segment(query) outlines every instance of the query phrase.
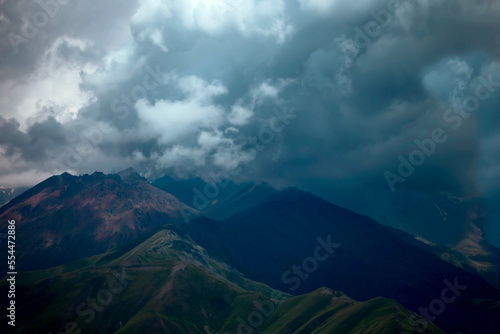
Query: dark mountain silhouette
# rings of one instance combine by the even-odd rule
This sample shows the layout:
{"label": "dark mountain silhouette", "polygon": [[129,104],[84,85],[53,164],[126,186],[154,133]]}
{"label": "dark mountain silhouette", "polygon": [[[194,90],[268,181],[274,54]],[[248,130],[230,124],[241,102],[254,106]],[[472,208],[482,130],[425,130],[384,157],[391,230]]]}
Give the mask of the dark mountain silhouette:
{"label": "dark mountain silhouette", "polygon": [[[8,220],[16,220],[17,260],[17,269],[22,271],[47,268],[104,252],[113,247],[121,245],[147,233],[167,223],[181,224],[184,220],[182,214],[193,210],[183,205],[173,196],[153,186],[133,170],[129,169],[118,174],[108,175],[97,172],[91,175],[73,176],[67,173],[49,178],[11,201],[0,209],[0,228],[5,231]],[[6,259],[2,258],[0,262],[5,273]]]}
{"label": "dark mountain silhouette", "polygon": [[[451,283],[467,286],[454,303],[448,304],[434,321],[438,326],[448,332],[460,331],[466,333],[492,333],[500,329],[497,319],[499,307],[498,290],[479,277],[440,259],[433,248],[400,231],[382,225],[369,218],[336,206],[317,197],[294,189],[281,191],[280,198],[240,213],[220,223],[203,217],[193,220],[186,228],[194,239],[211,253],[231,265],[254,280],[261,281],[277,289],[296,294],[311,292],[322,286],[342,291],[359,300],[366,300],[379,296],[398,300],[403,306],[418,312],[420,307],[427,309],[433,300],[441,298],[442,291]],[[333,253],[322,261],[312,260],[318,247],[328,243],[341,245],[338,247],[317,251],[320,257],[326,257],[327,251]]]}
{"label": "dark mountain silhouette", "polygon": [[29,189],[30,188],[24,187],[15,188],[5,187],[0,187],[0,207],[6,204],[12,199],[18,196],[24,192],[25,191]]}
{"label": "dark mountain silhouette", "polygon": [[[427,249],[440,257],[444,260],[482,277],[495,287],[499,287],[500,250],[489,243],[483,236],[483,227],[487,215],[483,199],[459,199],[445,194],[428,195],[414,191],[399,191],[396,195],[380,192],[377,197],[373,193],[361,195],[357,202],[351,206],[357,207],[363,212],[370,212],[369,216],[382,224],[403,230],[434,248]],[[216,220],[224,220],[243,211],[274,201],[280,201],[285,196],[292,196],[292,192],[281,192],[265,184],[248,183],[236,184],[228,180],[214,184],[209,184],[200,178],[181,180],[166,176],[152,183],[161,189],[173,194],[188,205],[196,206],[204,216]]]}
{"label": "dark mountain silhouette", "polygon": [[225,219],[237,213],[272,200],[279,192],[275,189],[266,184],[257,184],[253,182],[249,182],[237,184],[229,180],[224,180],[218,183],[209,183],[198,177],[193,179],[189,179],[183,180],[175,179],[167,175],[153,182],[153,185],[177,197],[187,205],[197,209],[203,215],[210,218],[218,220]]}
{"label": "dark mountain silhouette", "polygon": [[[187,188],[177,181],[163,185],[188,203],[152,185],[132,169],[113,175],[98,173],[77,177],[66,173],[50,178],[15,198],[0,209],[1,227],[5,230],[8,220],[16,219],[17,267],[21,294],[44,305],[54,305],[45,313],[35,307],[24,309],[29,314],[42,314],[58,323],[63,320],[57,314],[67,300],[66,291],[74,291],[72,299],[98,292],[98,285],[113,268],[130,268],[142,278],[123,305],[134,310],[127,313],[118,307],[107,319],[108,313],[99,314],[96,324],[106,327],[127,314],[123,333],[163,329],[176,333],[225,330],[234,325],[234,317],[242,316],[237,309],[249,307],[240,303],[249,295],[230,284],[236,284],[246,291],[259,282],[295,295],[314,294],[314,298],[297,299],[279,312],[285,322],[276,317],[265,326],[267,333],[296,331],[305,333],[315,329],[328,334],[328,328],[339,332],[381,330],[374,323],[384,323],[388,332],[415,331],[415,323],[409,327],[404,309],[387,299],[395,300],[408,309],[424,315],[448,333],[500,333],[498,290],[476,275],[465,259],[445,248],[434,247],[400,231],[296,189],[276,190],[266,185],[227,183],[216,195],[205,190],[207,183],[196,181]],[[323,287],[342,292],[361,303],[347,312],[347,304],[336,304],[337,294]],[[207,202],[196,210],[188,207],[190,192]],[[339,306],[344,307],[350,326],[340,320]],[[206,295],[203,291],[215,283],[218,293]],[[220,313],[214,321],[210,311],[217,307]],[[235,271],[232,267],[252,279],[251,283]],[[51,268],[30,274],[23,271]],[[221,314],[226,314],[232,322],[226,323]],[[221,220],[199,217],[201,213]],[[165,296],[166,300],[155,298],[159,294]],[[222,302],[216,295],[226,296]],[[309,308],[320,313],[308,313]]]}
{"label": "dark mountain silhouette", "polygon": [[[19,294],[17,301],[18,316],[16,333],[161,333],[190,334],[293,333],[344,334],[361,332],[387,333],[416,332],[415,323],[425,320],[414,316],[395,301],[378,297],[368,301],[358,302],[341,293],[324,288],[296,297],[274,290],[260,283],[251,281],[232,268],[212,258],[177,227],[170,225],[133,247],[117,248],[106,253],[51,269],[26,273],[18,276],[17,287]],[[429,323],[426,333],[443,334],[441,330]],[[0,319],[0,328],[6,327],[7,317]],[[7,283],[4,279],[0,284],[3,288]]]}

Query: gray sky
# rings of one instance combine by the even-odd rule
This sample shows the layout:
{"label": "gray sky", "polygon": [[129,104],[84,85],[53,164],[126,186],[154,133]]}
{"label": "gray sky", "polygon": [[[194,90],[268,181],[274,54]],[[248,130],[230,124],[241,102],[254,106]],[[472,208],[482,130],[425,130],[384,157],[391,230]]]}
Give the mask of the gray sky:
{"label": "gray sky", "polygon": [[[359,187],[390,189],[387,177],[394,190],[415,189],[426,192],[446,192],[459,196],[489,196],[500,186],[500,115],[498,109],[500,84],[500,2],[488,0],[478,1],[447,0],[395,1],[362,0],[354,2],[335,0],[252,0],[114,1],[44,0],[40,2],[0,0],[0,186],[30,186],[53,174],[68,171],[73,173],[112,172],[132,166],[140,170],[189,176],[242,167],[235,180],[264,180],[278,186],[299,185],[313,190],[319,184],[337,191]],[[401,177],[399,156],[419,162],[409,176]],[[440,141],[429,145],[427,154],[419,155],[415,141],[428,142],[435,132]]]}

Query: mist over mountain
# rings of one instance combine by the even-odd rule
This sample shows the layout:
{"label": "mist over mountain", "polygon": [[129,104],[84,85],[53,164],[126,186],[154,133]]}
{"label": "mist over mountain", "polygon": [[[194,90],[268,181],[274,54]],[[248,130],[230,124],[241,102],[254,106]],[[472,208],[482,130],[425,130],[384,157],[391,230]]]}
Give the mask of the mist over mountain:
{"label": "mist over mountain", "polygon": [[[457,255],[463,259],[453,259],[462,262],[480,272],[487,272],[490,281],[498,286],[498,265],[500,261],[500,250],[488,241],[485,222],[491,218],[484,199],[461,199],[441,194],[432,197],[419,192],[401,192],[395,195],[382,192],[374,194],[367,192],[358,194],[354,202],[352,195],[341,196],[335,193],[326,193],[325,198],[335,204],[332,199],[338,200],[349,208],[355,207],[354,211],[367,215],[380,223],[406,232],[422,241],[442,248],[443,257],[453,257]],[[153,185],[176,196],[187,205],[197,208],[204,216],[217,220],[224,220],[238,213],[272,201],[299,199],[305,193],[292,189],[280,191],[267,184],[259,184],[252,182],[237,184],[228,179],[218,183],[205,181],[201,178],[189,179],[177,179],[167,175],[154,181]]]}
{"label": "mist over mountain", "polygon": [[[445,286],[443,281],[449,277],[468,286],[460,301],[448,306],[445,312],[436,319],[436,324],[447,332],[462,331],[472,333],[489,333],[493,328],[500,329],[496,320],[498,313],[498,290],[479,277],[439,258],[431,247],[405,234],[383,226],[369,218],[331,204],[315,196],[289,188],[269,202],[241,212],[224,221],[219,222],[203,218],[196,219],[186,226],[194,240],[210,252],[236,268],[249,277],[289,293],[306,293],[323,286],[342,291],[356,299],[365,300],[380,296],[397,300],[404,306],[416,312],[439,295]],[[484,300],[479,305],[471,300]],[[325,248],[319,256],[319,248]],[[486,325],[482,328],[476,321]]]}
{"label": "mist over mountain", "polygon": [[[25,0],[1,2],[0,73],[0,134],[0,185],[11,187],[33,185],[54,174],[71,173],[115,172],[129,166],[155,174],[191,178],[242,169],[233,177],[235,182],[267,182],[276,187],[298,187],[325,197],[324,191],[346,194],[351,190],[376,193],[383,189],[399,192],[420,192],[431,197],[445,193],[457,198],[485,198],[491,210],[499,203],[498,114],[500,75],[498,39],[500,4],[496,1],[463,0],[407,1],[360,0],[357,4],[332,0],[268,1],[187,0],[182,4],[169,0],[79,2],[79,6],[53,5]],[[500,235],[498,218],[486,221],[490,235]],[[39,28],[33,20],[41,16],[51,20]],[[440,135],[439,143],[432,139],[436,129]],[[386,173],[398,176],[388,183]]]}
{"label": "mist over mountain", "polygon": [[500,0],[99,0],[0,0],[0,269],[1,316],[0,333],[307,334],[489,334],[500,333],[500,19]]}
{"label": "mist over mountain", "polygon": [[[99,314],[89,327],[78,312],[79,325],[88,330],[104,324],[106,333],[118,323],[123,324],[117,330],[127,332],[142,330],[183,332],[207,327],[216,330],[238,327],[234,319],[245,315],[234,309],[248,308],[253,302],[238,296],[248,289],[269,294],[274,289],[282,291],[287,301],[281,306],[275,305],[280,317],[269,316],[261,330],[271,333],[278,328],[316,328],[323,334],[336,328],[356,328],[362,320],[366,329],[381,321],[385,332],[395,328],[412,330],[424,325],[431,330],[435,324],[446,332],[489,333],[499,330],[497,318],[500,307],[498,286],[487,282],[497,271],[491,258],[478,259],[477,254],[466,255],[473,247],[457,250],[423,242],[409,234],[381,224],[368,217],[337,206],[309,193],[293,188],[278,190],[266,185],[227,183],[225,190],[205,204],[202,197],[206,183],[199,179],[183,181],[167,177],[154,183],[170,191],[189,203],[191,191],[201,197],[191,201],[196,210],[169,193],[154,186],[131,168],[116,174],[95,173],[81,176],[66,174],[53,176],[17,197],[0,209],[0,218],[16,219],[19,241],[17,256],[20,270],[36,271],[19,274],[22,297],[20,304],[27,319],[39,319],[36,326],[62,328],[64,318],[72,318],[80,300],[89,293],[98,293],[108,274],[122,268],[139,279],[130,293],[119,297],[123,306],[130,309],[127,316],[116,317],[117,308]],[[456,294],[441,312],[425,311],[430,303],[446,290]],[[31,301],[51,304],[54,311],[65,307],[65,290],[74,291],[69,309],[59,315],[39,310]],[[480,270],[468,260],[491,265]],[[159,314],[168,315],[168,321],[158,319]],[[52,291],[40,295],[36,292],[48,288]],[[307,313],[301,303],[316,311]],[[25,325],[22,331],[32,331],[33,327]],[[160,306],[157,293],[164,297]],[[374,319],[369,310],[377,310]],[[416,312],[420,322],[409,312]],[[385,300],[396,300],[393,305]],[[401,321],[392,322],[394,316]]]}

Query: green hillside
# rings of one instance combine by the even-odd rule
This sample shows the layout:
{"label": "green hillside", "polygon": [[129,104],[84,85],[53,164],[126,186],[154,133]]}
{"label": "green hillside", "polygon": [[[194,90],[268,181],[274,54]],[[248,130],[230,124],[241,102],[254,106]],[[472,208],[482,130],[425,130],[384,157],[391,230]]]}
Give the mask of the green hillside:
{"label": "green hillside", "polygon": [[[271,289],[265,285],[248,280],[232,268],[212,258],[200,247],[186,237],[172,225],[128,249],[116,249],[104,254],[47,270],[19,274],[17,281],[17,320],[16,333],[213,333],[287,333],[399,333],[403,330],[413,333],[418,333],[409,323],[410,313],[394,301],[378,298],[364,302],[357,302],[338,292],[323,288],[306,295],[294,297]],[[443,333],[432,325],[427,333]],[[2,283],[2,289],[7,288],[5,279]],[[2,328],[6,325],[2,318]]]}

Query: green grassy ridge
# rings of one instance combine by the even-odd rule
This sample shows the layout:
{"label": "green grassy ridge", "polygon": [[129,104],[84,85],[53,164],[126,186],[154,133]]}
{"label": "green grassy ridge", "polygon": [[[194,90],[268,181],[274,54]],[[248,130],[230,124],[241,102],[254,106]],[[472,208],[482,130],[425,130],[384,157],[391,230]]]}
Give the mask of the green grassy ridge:
{"label": "green grassy ridge", "polygon": [[[94,322],[100,324],[100,329],[107,333],[115,325],[105,319],[120,319],[120,315],[127,314],[127,310],[134,309],[135,311],[127,320],[140,312],[144,307],[147,311],[149,301],[153,299],[165,285],[175,280],[176,290],[186,293],[194,281],[198,287],[204,279],[218,283],[220,287],[212,298],[228,291],[233,295],[246,293],[246,289],[253,290],[255,295],[270,295],[273,290],[263,284],[248,280],[224,264],[208,257],[199,246],[181,238],[166,228],[122,255],[122,250],[114,250],[107,253],[46,270],[22,273],[18,277],[17,284],[22,296],[19,300],[19,313],[27,313],[29,321],[23,321],[17,332],[49,331],[64,327],[65,322],[76,320],[83,332],[94,331],[92,324],[88,325],[75,312],[76,308],[89,297],[95,297],[111,276],[112,269],[120,272],[123,265],[136,276],[124,292],[113,297],[112,306],[97,314]],[[186,266],[179,276],[171,277],[173,270],[178,265]],[[198,304],[197,300],[189,300],[183,304]],[[5,279],[1,285],[7,285]],[[211,291],[208,286],[205,291]],[[39,308],[32,307],[39,304]]]}
{"label": "green grassy ridge", "polygon": [[[278,307],[276,311],[268,320],[262,333],[291,333],[298,334],[313,333],[320,334],[325,333],[346,334],[369,333],[390,333],[399,334],[405,331],[409,333],[420,333],[409,322],[410,312],[395,301],[379,297],[363,302],[356,302],[341,293],[322,288],[309,294],[292,298],[285,301]],[[430,324],[425,333],[444,333],[434,325]]]}
{"label": "green grassy ridge", "polygon": [[252,311],[252,301],[268,299],[262,294],[254,291],[247,291],[235,286],[208,273],[203,269],[192,266],[176,273],[163,287],[170,285],[171,289],[165,292],[161,292],[155,296],[144,306],[142,310],[129,321],[126,326],[118,332],[123,333],[136,333],[138,328],[147,328],[149,319],[159,317],[156,321],[165,324],[165,319],[176,324],[181,330],[177,333],[190,332],[195,328],[201,332],[205,332],[203,328],[207,327],[214,333],[220,328],[233,325],[235,315],[246,314]]}
{"label": "green grassy ridge", "polygon": [[[126,252],[120,249],[46,270],[22,273],[17,278],[19,322],[15,333],[60,333],[68,322],[76,321],[76,328],[83,333],[236,333],[241,319],[245,319],[256,310],[254,301],[265,302],[271,299],[274,311],[255,332],[270,333],[338,333],[358,333],[360,328],[374,329],[373,333],[385,333],[387,328],[393,330],[412,329],[407,320],[409,312],[395,302],[380,298],[380,302],[355,302],[341,293],[325,289],[295,297],[275,291],[261,283],[251,281],[226,265],[208,256],[204,250],[190,240],[166,228]],[[135,277],[121,292],[112,295],[110,303],[99,312],[94,312],[94,319],[76,313],[77,308],[89,298],[96,298],[101,290],[107,288],[114,270],[120,273],[126,267],[126,273]],[[278,305],[277,296],[286,300]],[[437,330],[428,333],[443,333]],[[1,284],[7,285],[4,279]]]}
{"label": "green grassy ridge", "polygon": [[[269,297],[274,290],[262,283],[249,280],[236,270],[224,263],[214,259],[207,254],[205,250],[191,240],[186,238],[176,230],[170,230],[171,226],[166,226],[165,228],[128,252],[110,261],[99,260],[100,265],[120,266],[125,265],[134,266],[155,265],[162,264],[167,259],[174,259],[177,261],[185,261],[207,270],[228,281],[228,284],[235,285],[244,289],[260,292]],[[107,254],[106,258],[113,258]],[[285,297],[290,295],[284,293]]]}

